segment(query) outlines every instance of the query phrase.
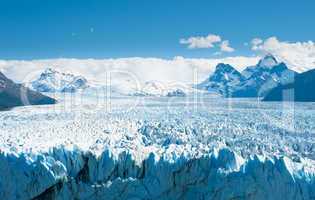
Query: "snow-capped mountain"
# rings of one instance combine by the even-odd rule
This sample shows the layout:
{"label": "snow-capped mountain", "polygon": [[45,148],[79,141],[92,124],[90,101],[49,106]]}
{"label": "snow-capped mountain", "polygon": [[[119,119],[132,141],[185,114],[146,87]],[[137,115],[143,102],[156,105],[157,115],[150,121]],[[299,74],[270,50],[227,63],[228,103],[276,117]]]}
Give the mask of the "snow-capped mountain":
{"label": "snow-capped mountain", "polygon": [[137,91],[135,91],[143,94],[143,96],[159,96],[163,95],[165,88],[164,84],[161,83],[157,81],[148,81],[144,83],[141,88],[137,88],[141,90]]}
{"label": "snow-capped mountain", "polygon": [[202,95],[200,96],[209,95],[213,95],[217,97],[217,93],[210,94],[210,93],[204,90],[197,89],[194,85],[186,83],[181,83],[179,84],[170,82],[168,83],[164,83],[156,81],[149,81],[145,83],[144,84],[139,92],[145,95],[141,95],[141,96],[145,96],[166,97],[191,97],[197,95]]}
{"label": "snow-capped mountain", "polygon": [[130,91],[129,95],[132,96],[149,96],[154,97],[152,96],[159,97],[185,97],[193,94],[200,93],[201,91],[194,88],[192,88],[192,86],[188,84],[183,84],[179,85],[168,83],[164,83],[157,81],[148,81],[140,85],[140,87],[131,91]]}
{"label": "snow-capped mountain", "polygon": [[40,92],[69,92],[100,93],[104,93],[108,94],[112,96],[175,96],[185,96],[186,92],[190,92],[194,89],[189,86],[185,86],[185,89],[180,90],[179,88],[171,86],[171,85],[157,81],[149,81],[142,83],[131,80],[130,81],[130,77],[126,77],[121,75],[110,78],[112,79],[108,83],[92,81],[88,80],[82,76],[78,76],[68,73],[61,72],[50,68],[48,68],[40,74],[37,79],[27,84],[32,90]]}
{"label": "snow-capped mountain", "polygon": [[234,97],[260,97],[266,95],[267,92],[281,83],[282,84],[294,81],[294,76],[295,78],[296,73],[288,68],[285,63],[279,63],[274,56],[268,54],[258,62],[258,64],[254,66],[247,67],[242,73],[245,79],[234,91],[232,95]]}
{"label": "snow-capped mountain", "polygon": [[75,92],[81,89],[84,89],[88,87],[88,82],[84,77],[80,76],[76,76],[72,74],[60,72],[55,70],[51,68],[49,68],[42,72],[38,78],[30,83],[30,88],[36,91],[41,92]]}
{"label": "snow-capped mountain", "polygon": [[231,65],[221,63],[216,66],[215,72],[211,75],[210,75],[208,79],[197,85],[197,88],[209,91],[215,91],[225,96],[228,96],[231,92],[235,90],[235,86],[236,88],[245,78],[242,74],[232,67]]}
{"label": "snow-capped mountain", "polygon": [[268,55],[265,55],[263,59],[262,59],[258,62],[257,66],[263,67],[267,67],[271,68],[279,64],[276,58],[271,54],[266,54]]}
{"label": "snow-capped mountain", "polygon": [[221,64],[217,65],[215,72],[206,80],[198,85],[197,84],[197,88],[209,91],[215,91],[221,94],[226,97],[259,97],[263,96],[271,89],[281,84],[288,83],[294,81],[294,78],[297,73],[291,70],[287,67],[285,63],[279,63],[275,57],[269,54],[268,54],[259,61],[257,65],[248,67],[243,71],[241,73],[228,64]]}

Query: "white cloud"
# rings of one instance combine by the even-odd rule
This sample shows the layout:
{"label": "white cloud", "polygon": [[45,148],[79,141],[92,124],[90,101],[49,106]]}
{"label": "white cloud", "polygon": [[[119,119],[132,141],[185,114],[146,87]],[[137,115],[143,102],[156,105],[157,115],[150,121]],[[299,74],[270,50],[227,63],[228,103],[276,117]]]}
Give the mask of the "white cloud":
{"label": "white cloud", "polygon": [[261,44],[262,42],[263,44],[263,40],[259,38],[254,38],[254,40],[253,38],[251,42],[252,46],[252,49],[255,50],[257,49],[257,46]]}
{"label": "white cloud", "polygon": [[280,41],[275,37],[271,37],[265,40],[254,39],[252,42],[252,50],[260,52],[264,54],[266,53],[270,53],[272,54],[281,61],[285,62],[290,67],[299,72],[305,71],[315,67],[315,44],[313,41],[301,42],[296,42]]}
{"label": "white cloud", "polygon": [[[172,59],[148,58],[142,58],[137,57],[133,58],[105,59],[100,60],[96,59],[59,59],[37,60],[26,61],[12,60],[0,60],[0,71],[17,82],[25,82],[33,79],[39,75],[43,69],[50,67],[62,71],[84,76],[90,80],[95,80],[101,82],[105,82],[105,76],[107,71],[114,70],[124,71],[133,75],[138,78],[140,82],[155,80],[163,82],[175,82],[194,83],[195,81],[199,82],[209,76],[214,70],[216,65],[221,62],[230,64],[239,70],[245,69],[244,67],[253,65],[257,63],[259,58],[257,57],[229,57],[218,59],[194,59],[179,57]],[[194,74],[197,74],[198,80],[194,80]]]}
{"label": "white cloud", "polygon": [[235,49],[229,46],[229,41],[228,40],[224,40],[220,45],[220,48],[222,52],[233,52],[234,50]]}
{"label": "white cloud", "polygon": [[195,37],[191,37],[187,39],[180,39],[180,44],[188,44],[188,48],[192,49],[199,48],[213,48],[215,43],[217,43],[221,41],[221,37],[217,35],[211,34],[209,34],[209,35],[205,37],[199,36]]}
{"label": "white cloud", "polygon": [[206,48],[212,48],[216,46],[220,48],[220,52],[216,52],[216,54],[224,52],[232,52],[236,50],[228,45],[230,45],[228,40],[226,40],[222,41],[222,38],[218,35],[210,34],[206,37],[200,36],[191,37],[187,39],[180,39],[180,44],[186,44],[189,49]]}

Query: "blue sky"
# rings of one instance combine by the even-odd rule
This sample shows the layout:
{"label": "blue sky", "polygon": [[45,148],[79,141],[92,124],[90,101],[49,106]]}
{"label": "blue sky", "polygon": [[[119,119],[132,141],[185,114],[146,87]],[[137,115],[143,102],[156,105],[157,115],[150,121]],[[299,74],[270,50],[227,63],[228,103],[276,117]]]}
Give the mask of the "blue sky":
{"label": "blue sky", "polygon": [[[0,59],[39,59],[64,57],[69,58],[100,58],[139,57],[150,57],[171,58],[175,56],[194,57],[203,57],[207,58],[242,55],[249,56],[254,54],[250,47],[243,44],[248,43],[254,38],[266,39],[275,36],[280,40],[293,42],[315,40],[315,0],[308,0],[295,1],[291,0],[266,0],[262,1],[250,0],[189,0],[101,0],[97,1],[75,0],[1,0],[0,5]],[[221,42],[227,39],[234,52],[215,53],[220,51],[219,42],[212,48],[200,48],[190,49],[184,44],[180,44],[180,39],[201,36],[205,37],[210,34],[220,36]]]}

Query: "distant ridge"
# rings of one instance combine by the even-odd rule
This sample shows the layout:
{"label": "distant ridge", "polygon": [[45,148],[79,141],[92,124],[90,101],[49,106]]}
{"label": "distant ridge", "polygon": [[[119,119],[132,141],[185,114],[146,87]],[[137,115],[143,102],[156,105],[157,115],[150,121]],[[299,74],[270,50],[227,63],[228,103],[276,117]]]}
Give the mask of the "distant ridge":
{"label": "distant ridge", "polygon": [[290,83],[277,86],[269,92],[263,100],[264,101],[289,101],[310,102],[315,102],[315,69],[305,72],[300,74],[296,76],[294,81]]}
{"label": "distant ridge", "polygon": [[69,93],[75,92],[79,90],[84,89],[88,87],[88,83],[87,79],[81,76],[76,76],[72,74],[60,72],[51,68],[48,68],[42,72],[37,79],[33,81],[29,84],[31,89],[38,92],[71,92]]}

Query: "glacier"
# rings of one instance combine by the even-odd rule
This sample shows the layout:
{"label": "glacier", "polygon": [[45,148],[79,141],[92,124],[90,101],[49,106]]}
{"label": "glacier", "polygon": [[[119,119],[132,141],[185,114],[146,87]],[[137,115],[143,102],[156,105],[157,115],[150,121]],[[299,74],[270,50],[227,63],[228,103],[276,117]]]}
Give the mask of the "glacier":
{"label": "glacier", "polygon": [[245,99],[228,100],[215,97],[187,97],[183,98],[149,97],[112,98],[110,109],[105,105],[93,105],[89,102],[68,107],[59,98],[58,105],[22,107],[0,113],[0,199],[153,199],[315,199],[315,134],[315,103],[271,103]]}

